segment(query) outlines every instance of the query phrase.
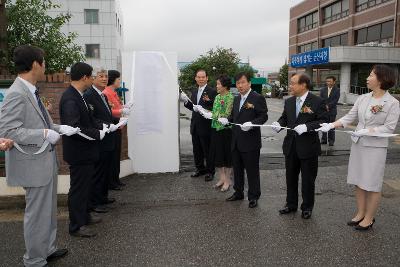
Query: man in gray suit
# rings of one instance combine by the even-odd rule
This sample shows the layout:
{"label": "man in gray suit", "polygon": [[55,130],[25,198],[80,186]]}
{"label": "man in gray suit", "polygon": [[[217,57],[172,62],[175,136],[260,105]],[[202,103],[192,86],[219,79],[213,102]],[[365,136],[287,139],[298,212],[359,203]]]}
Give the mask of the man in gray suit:
{"label": "man in gray suit", "polygon": [[18,76],[14,82],[8,90],[1,109],[0,122],[0,137],[8,138],[14,141],[14,147],[6,152],[6,170],[7,182],[9,186],[22,186],[26,192],[26,206],[24,220],[24,236],[26,248],[26,252],[23,258],[25,266],[46,266],[48,261],[67,255],[68,249],[57,249],[56,243],[57,221],[56,213],[57,209],[57,179],[58,167],[55,150],[55,145],[60,138],[60,134],[71,135],[77,133],[79,129],[63,125],[54,125],[39,96],[39,92],[35,85],[45,70],[44,53],[42,49],[24,44],[14,50],[14,62]]}

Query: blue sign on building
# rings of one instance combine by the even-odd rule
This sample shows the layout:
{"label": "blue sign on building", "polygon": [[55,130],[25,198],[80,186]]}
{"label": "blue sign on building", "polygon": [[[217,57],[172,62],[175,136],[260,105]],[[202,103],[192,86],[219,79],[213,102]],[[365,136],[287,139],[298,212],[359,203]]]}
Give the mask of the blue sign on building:
{"label": "blue sign on building", "polygon": [[329,63],[329,47],[325,48],[323,48],[299,54],[292,55],[291,58],[291,67],[293,67],[294,68],[320,64]]}

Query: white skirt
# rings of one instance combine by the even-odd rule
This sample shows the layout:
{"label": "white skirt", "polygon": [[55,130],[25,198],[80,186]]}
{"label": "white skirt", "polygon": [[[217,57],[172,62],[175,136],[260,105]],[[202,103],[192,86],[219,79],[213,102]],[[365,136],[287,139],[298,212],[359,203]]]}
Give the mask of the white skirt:
{"label": "white skirt", "polygon": [[383,147],[369,147],[363,146],[358,143],[353,142],[351,148],[348,171],[347,183],[355,185],[364,190],[374,192],[381,192],[382,188],[387,152],[387,148]]}

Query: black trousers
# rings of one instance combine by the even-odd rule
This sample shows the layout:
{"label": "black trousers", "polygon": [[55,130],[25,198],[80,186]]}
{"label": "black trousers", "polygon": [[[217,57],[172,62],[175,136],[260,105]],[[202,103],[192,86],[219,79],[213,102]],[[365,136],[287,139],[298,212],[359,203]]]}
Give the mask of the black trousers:
{"label": "black trousers", "polygon": [[92,207],[94,207],[105,204],[108,198],[108,183],[111,172],[113,151],[100,151],[100,157],[99,161],[95,165],[95,170],[94,179],[92,180],[91,193],[91,201]]}
{"label": "black trousers", "polygon": [[258,150],[247,152],[240,152],[235,148],[232,153],[232,159],[234,175],[234,186],[235,194],[240,197],[244,196],[244,172],[246,169],[246,174],[248,181],[248,200],[258,200],[261,194],[260,187],[260,175],[259,166],[260,150]]}
{"label": "black trousers", "polygon": [[[210,152],[211,135],[211,131],[210,130],[210,135],[198,135],[195,131],[192,135],[192,140],[194,159],[195,165],[197,170],[201,172],[214,174],[215,173],[215,169],[213,161]],[[204,162],[206,162],[206,166],[205,167]]]}
{"label": "black trousers", "polygon": [[[324,143],[328,141],[329,144],[334,144],[335,140],[335,133],[334,128],[327,133],[323,132],[322,135],[321,142]],[[329,115],[328,120],[329,124],[331,122],[335,122],[336,120],[336,115]]]}
{"label": "black trousers", "polygon": [[298,205],[298,186],[299,174],[301,171],[301,181],[302,197],[303,201],[301,205],[301,210],[306,211],[311,211],[314,205],[315,187],[315,180],[317,176],[318,168],[318,156],[306,159],[299,159],[296,152],[292,147],[291,153],[285,157],[286,173],[287,196],[286,201],[286,205],[290,208],[297,209]]}
{"label": "black trousers", "polygon": [[120,181],[119,178],[120,170],[121,146],[122,138],[122,134],[120,129],[118,129],[115,133],[115,141],[116,143],[115,148],[113,152],[112,158],[111,175],[109,176],[108,185],[109,188],[113,188],[117,186],[119,186]]}
{"label": "black trousers", "polygon": [[82,226],[86,225],[88,222],[90,217],[89,210],[90,202],[89,198],[90,190],[95,171],[95,167],[94,164],[89,164],[85,165],[72,165],[69,167],[70,171],[70,188],[68,194],[68,198],[69,218],[70,222],[69,227],[69,232],[74,232],[78,230]]}

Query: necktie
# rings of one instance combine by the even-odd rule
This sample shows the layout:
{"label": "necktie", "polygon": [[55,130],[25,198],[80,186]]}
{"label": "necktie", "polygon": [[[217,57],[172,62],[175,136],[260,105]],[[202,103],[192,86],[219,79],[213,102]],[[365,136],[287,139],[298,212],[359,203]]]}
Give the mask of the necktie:
{"label": "necktie", "polygon": [[107,110],[111,113],[110,109],[108,105],[105,97],[104,94],[101,94],[101,99],[102,97],[103,102],[107,108]]}
{"label": "necktie", "polygon": [[297,118],[300,112],[301,108],[301,98],[297,97],[296,100],[296,118]]}
{"label": "necktie", "polygon": [[333,88],[328,88],[328,98],[330,96],[332,89]]}
{"label": "necktie", "polygon": [[203,92],[204,91],[200,88],[198,89],[197,100],[197,104],[199,104],[200,99]]}
{"label": "necktie", "polygon": [[48,128],[50,128],[50,121],[48,116],[47,111],[44,106],[40,98],[39,91],[38,89],[35,90],[35,94],[38,104],[38,105],[44,118]]}
{"label": "necktie", "polygon": [[246,99],[246,97],[241,97],[239,111],[240,111]]}

